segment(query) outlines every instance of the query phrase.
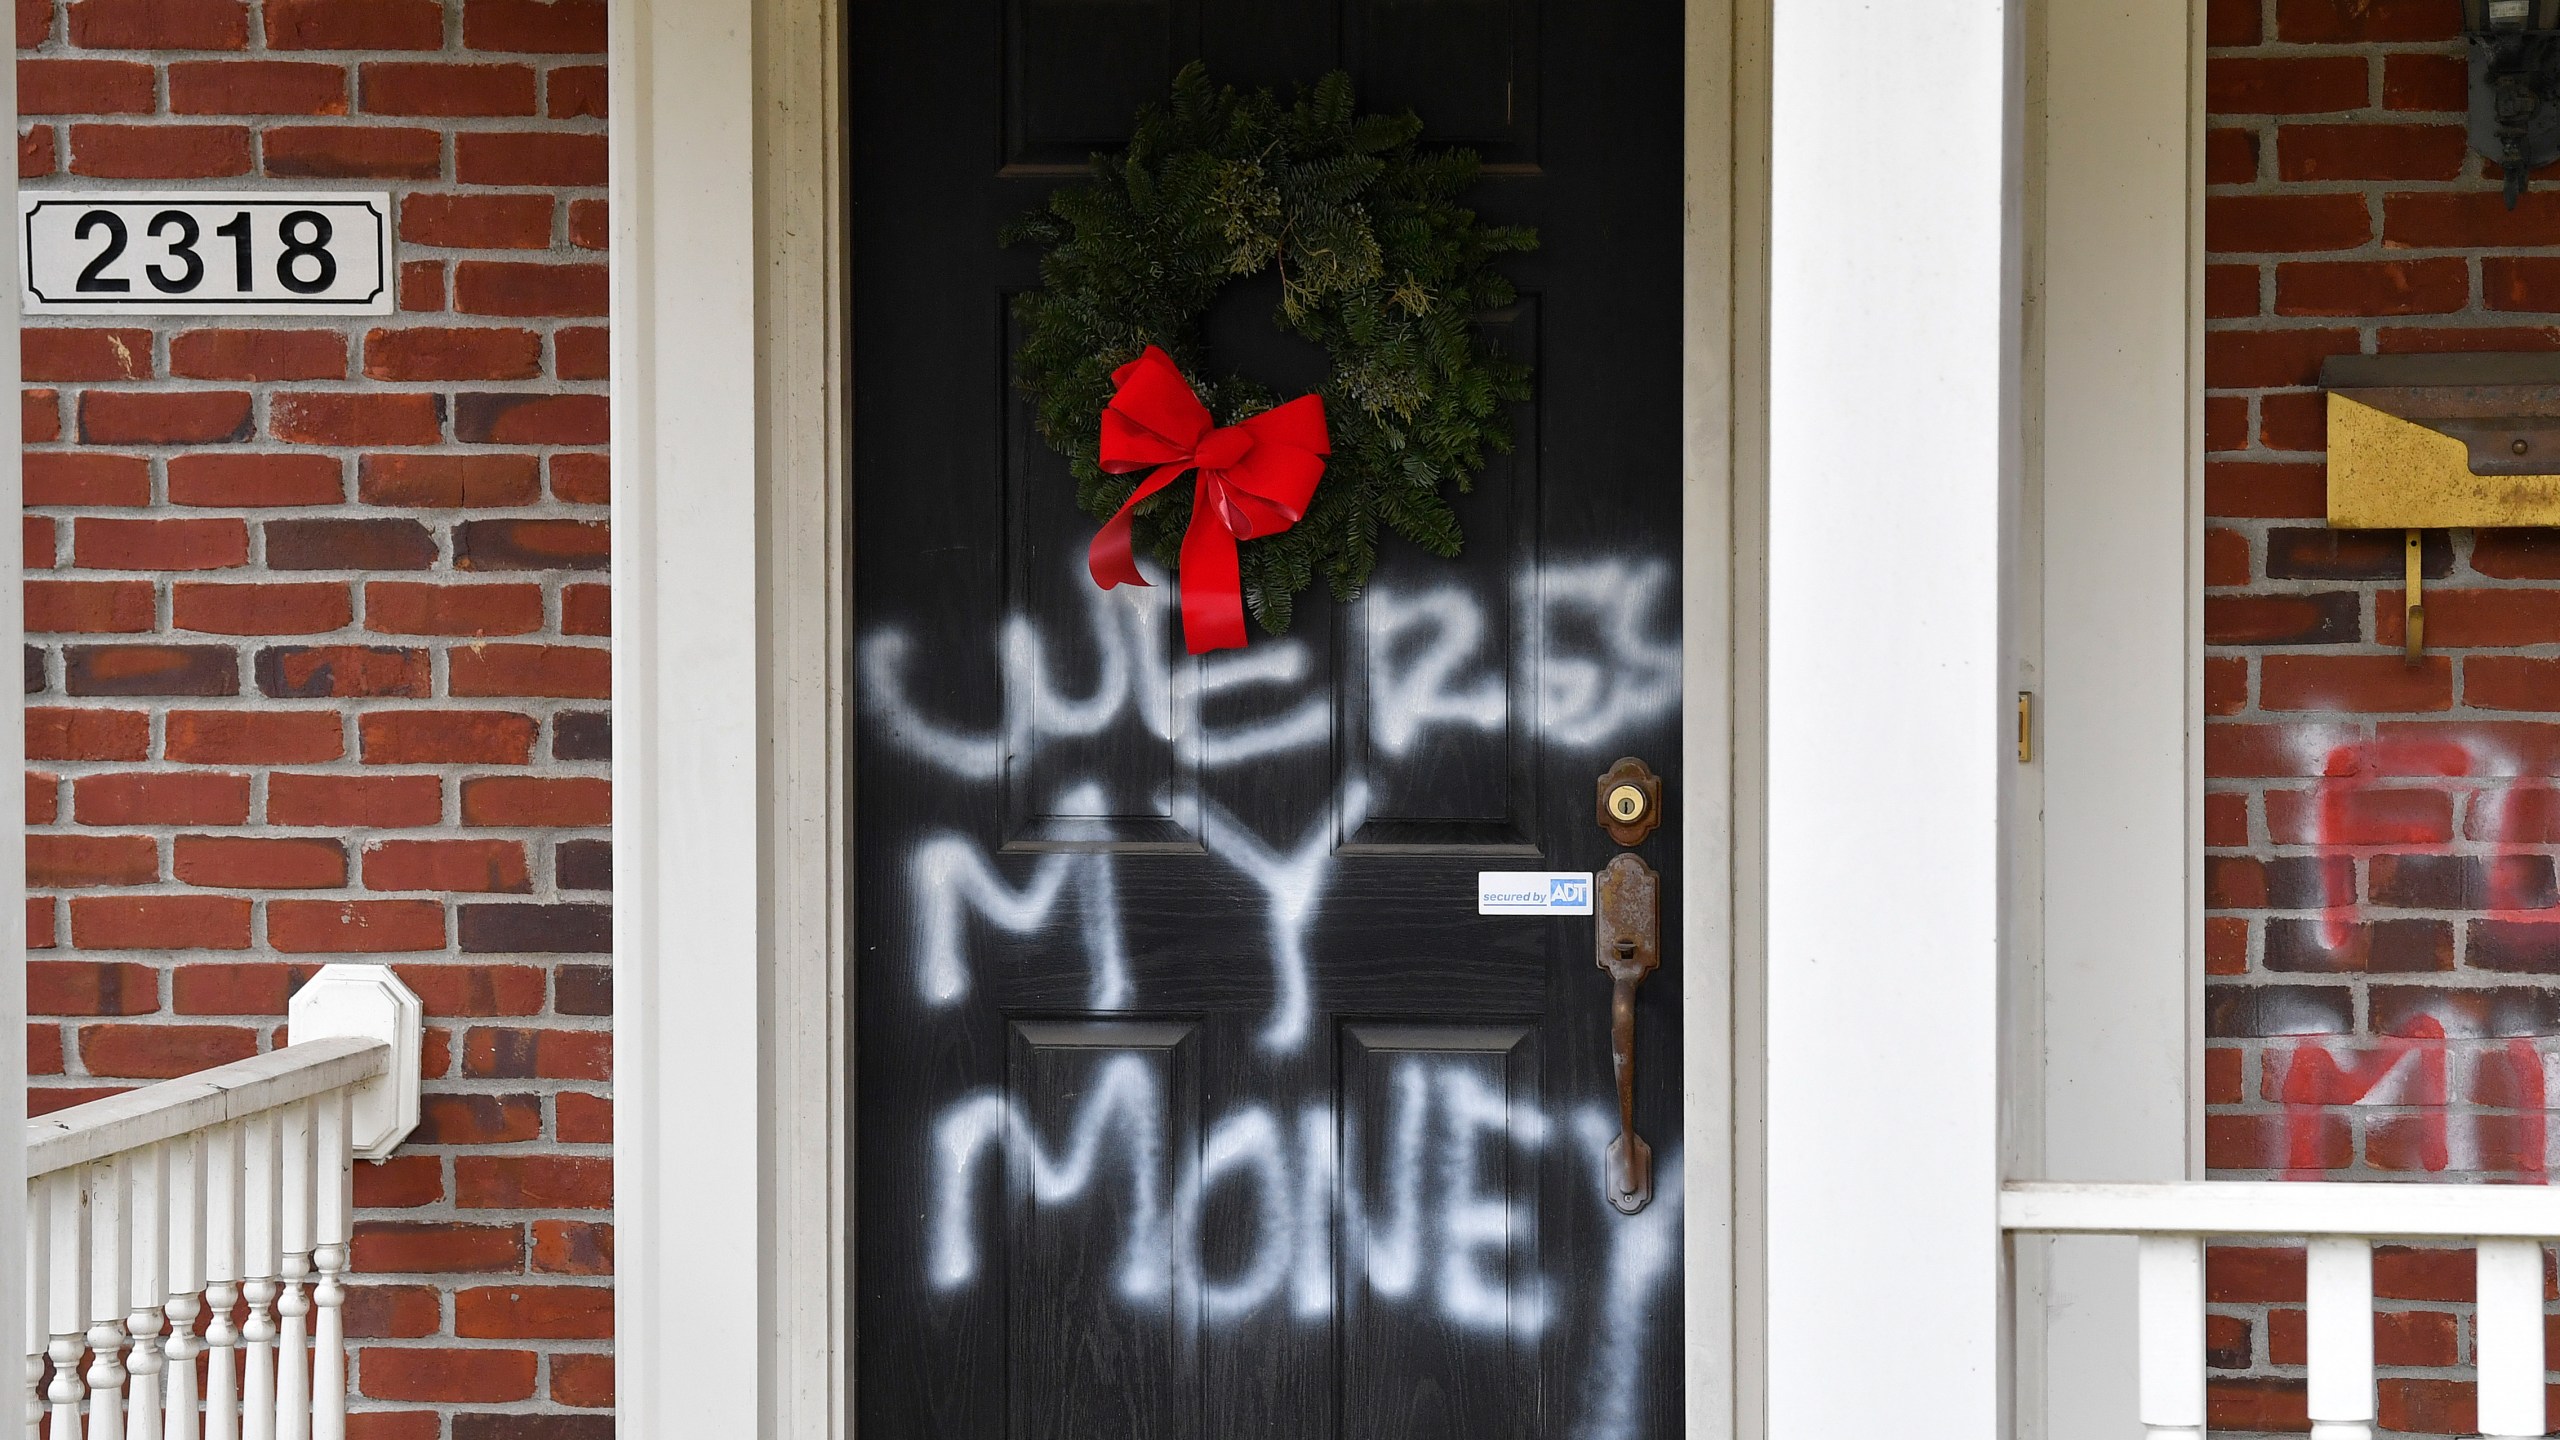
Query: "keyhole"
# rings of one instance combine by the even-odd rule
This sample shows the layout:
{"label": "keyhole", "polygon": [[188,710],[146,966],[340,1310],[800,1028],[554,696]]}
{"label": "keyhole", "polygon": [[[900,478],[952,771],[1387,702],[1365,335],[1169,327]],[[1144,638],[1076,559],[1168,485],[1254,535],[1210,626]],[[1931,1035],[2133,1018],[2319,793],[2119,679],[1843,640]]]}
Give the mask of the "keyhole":
{"label": "keyhole", "polygon": [[1621,786],[1612,791],[1610,798],[1611,813],[1622,823],[1631,823],[1641,816],[1645,807],[1645,800],[1640,790],[1632,786]]}

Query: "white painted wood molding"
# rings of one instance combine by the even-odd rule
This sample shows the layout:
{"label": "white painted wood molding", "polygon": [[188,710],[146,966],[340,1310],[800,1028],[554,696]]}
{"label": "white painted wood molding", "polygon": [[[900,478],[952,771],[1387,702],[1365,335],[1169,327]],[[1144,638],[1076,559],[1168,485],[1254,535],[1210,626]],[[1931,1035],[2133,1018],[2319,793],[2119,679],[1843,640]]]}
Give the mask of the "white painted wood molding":
{"label": "white painted wood molding", "polygon": [[42,1177],[387,1075],[394,1050],[382,1041],[350,1036],[297,1043],[273,1052],[66,1109],[24,1122],[30,1177]]}
{"label": "white painted wood molding", "polygon": [[2039,1182],[2009,1184],[2001,1196],[2001,1224],[2011,1232],[2054,1234],[2183,1234],[2235,1237],[2343,1236],[2370,1239],[2560,1239],[2560,1189],[2511,1186],[2462,1186],[2342,1182],[2207,1182],[2164,1184],[2088,1184]]}
{"label": "white painted wood molding", "polygon": [[[2443,1239],[2477,1246],[2476,1354],[2479,1426],[2486,1437],[2543,1437],[2546,1369],[2542,1279],[2545,1241],[2560,1237],[2560,1192],[2534,1187],[2327,1182],[2220,1182],[2157,1184],[2043,1183],[2004,1186],[2000,1207],[2003,1227],[2013,1234],[2135,1236],[2139,1246],[2136,1306],[2140,1423],[2148,1440],[2204,1440],[2206,1420],[2204,1259],[2208,1240],[2230,1238],[2307,1238],[2306,1327],[2311,1432],[2315,1440],[2371,1440],[2376,1412],[2371,1239]],[[2080,1413],[2112,1435],[2110,1410]],[[2085,1396],[2059,1395],[2067,1404],[2086,1405]]]}

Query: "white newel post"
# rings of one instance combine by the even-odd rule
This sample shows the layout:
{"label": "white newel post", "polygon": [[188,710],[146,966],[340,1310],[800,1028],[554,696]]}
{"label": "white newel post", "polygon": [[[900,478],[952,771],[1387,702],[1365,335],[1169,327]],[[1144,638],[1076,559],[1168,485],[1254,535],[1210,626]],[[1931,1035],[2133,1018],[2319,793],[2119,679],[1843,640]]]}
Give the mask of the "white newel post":
{"label": "white newel post", "polygon": [[387,1160],[419,1123],[421,1108],[419,1077],[423,1046],[423,1006],[416,996],[384,966],[338,963],[325,966],[292,997],[289,1009],[289,1036],[297,1044],[324,1039],[361,1038],[385,1042],[391,1049],[385,1074],[346,1089],[348,1138],[352,1156],[372,1160]]}
{"label": "white newel post", "polygon": [[[21,1240],[30,1266],[21,1440],[346,1440],[345,1275],[352,1238],[352,1160],[388,1157],[416,1125],[423,1007],[383,966],[328,965],[293,997],[289,1043],[276,1050],[24,1121],[29,1223]],[[207,1358],[201,1398],[195,1366],[199,1354]]]}

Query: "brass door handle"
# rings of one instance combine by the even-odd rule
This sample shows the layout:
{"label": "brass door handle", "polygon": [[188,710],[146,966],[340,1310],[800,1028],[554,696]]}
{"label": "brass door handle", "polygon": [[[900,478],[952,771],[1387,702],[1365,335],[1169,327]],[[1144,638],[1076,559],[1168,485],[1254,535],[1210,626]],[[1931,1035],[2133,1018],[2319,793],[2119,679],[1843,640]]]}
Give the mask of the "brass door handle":
{"label": "brass door handle", "polygon": [[1645,1208],[1652,1196],[1652,1151],[1634,1127],[1635,1041],[1634,1009],[1637,986],[1660,964],[1660,879],[1650,866],[1633,854],[1622,853],[1614,858],[1599,876],[1595,900],[1595,962],[1612,980],[1611,1038],[1613,1067],[1621,1115],[1621,1131],[1607,1151],[1610,1202],[1623,1213],[1633,1214]]}

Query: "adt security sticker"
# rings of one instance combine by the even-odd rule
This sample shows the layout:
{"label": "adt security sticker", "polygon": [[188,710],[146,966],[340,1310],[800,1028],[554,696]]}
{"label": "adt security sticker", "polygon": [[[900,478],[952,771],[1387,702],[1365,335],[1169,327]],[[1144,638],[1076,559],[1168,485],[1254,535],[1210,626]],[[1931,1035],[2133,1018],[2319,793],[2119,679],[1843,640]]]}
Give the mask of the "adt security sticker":
{"label": "adt security sticker", "polygon": [[1591,872],[1479,872],[1478,915],[1588,915],[1593,913]]}

